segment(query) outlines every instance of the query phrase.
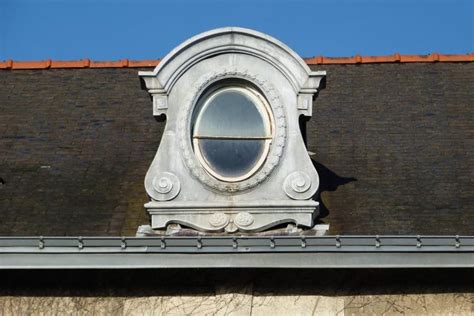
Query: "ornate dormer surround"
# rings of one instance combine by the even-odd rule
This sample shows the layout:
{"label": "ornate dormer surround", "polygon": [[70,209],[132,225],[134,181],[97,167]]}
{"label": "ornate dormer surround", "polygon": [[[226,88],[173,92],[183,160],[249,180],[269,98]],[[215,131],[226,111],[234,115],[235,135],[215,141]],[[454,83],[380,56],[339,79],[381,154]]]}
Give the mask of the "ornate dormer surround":
{"label": "ornate dormer surround", "polygon": [[151,200],[145,206],[151,217],[153,229],[163,229],[172,222],[208,232],[257,232],[285,223],[292,223],[304,227],[312,227],[318,211],[318,202],[312,200],[319,186],[319,178],[306,150],[299,126],[299,115],[311,117],[313,98],[326,74],[322,71],[313,72],[299,56],[280,41],[256,31],[234,27],[228,27],[209,31],[191,38],[170,52],[153,71],[140,71],[139,75],[153,99],[153,112],[155,116],[165,115],[167,122],[158,151],[145,177],[145,189]]}

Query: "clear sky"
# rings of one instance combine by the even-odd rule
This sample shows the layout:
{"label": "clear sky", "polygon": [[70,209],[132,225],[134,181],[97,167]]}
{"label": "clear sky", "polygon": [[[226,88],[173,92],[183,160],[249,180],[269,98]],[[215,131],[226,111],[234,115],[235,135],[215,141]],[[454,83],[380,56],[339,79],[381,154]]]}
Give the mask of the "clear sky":
{"label": "clear sky", "polygon": [[473,32],[474,0],[371,0],[322,1],[298,0],[236,0],[173,1],[129,0],[0,0],[0,60],[10,59],[19,60],[72,60],[86,58],[97,60],[138,59],[159,59],[188,37],[213,28],[227,26],[239,26],[255,29],[269,34],[284,42],[304,57],[322,55],[330,57],[360,55],[384,55],[398,52],[402,54],[427,54],[433,52],[449,54],[461,54],[473,52]]}

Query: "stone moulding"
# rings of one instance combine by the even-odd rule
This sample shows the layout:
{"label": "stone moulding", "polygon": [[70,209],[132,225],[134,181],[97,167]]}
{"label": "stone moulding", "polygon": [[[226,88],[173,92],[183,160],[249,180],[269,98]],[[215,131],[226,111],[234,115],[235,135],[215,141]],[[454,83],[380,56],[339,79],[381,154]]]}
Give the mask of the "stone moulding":
{"label": "stone moulding", "polygon": [[[165,229],[168,224],[181,224],[201,231],[212,232],[259,232],[284,223],[294,223],[299,226],[312,228],[318,209],[318,202],[312,200],[319,186],[319,177],[307,153],[299,127],[299,115],[312,116],[312,100],[325,76],[325,71],[312,72],[302,58],[281,42],[267,35],[248,29],[229,27],[209,31],[198,35],[186,41],[170,52],[153,71],[140,71],[139,75],[153,100],[153,116],[166,115],[166,124],[159,148],[145,178],[145,189],[151,201],[144,205],[150,215],[153,229]],[[226,181],[208,172],[196,155],[191,137],[199,102],[206,92],[218,86],[233,84],[254,87],[268,103],[272,132],[268,153],[252,174],[242,180]]]}
{"label": "stone moulding", "polygon": [[[153,97],[153,109],[154,115],[166,114],[168,106],[168,95],[182,74],[201,61],[212,56],[227,54],[244,54],[254,56],[270,64],[287,78],[294,90],[298,94],[301,113],[307,116],[312,116],[312,108],[308,103],[309,97],[316,93],[321,81],[326,75],[326,71],[311,71],[303,59],[287,46],[278,40],[267,35],[253,30],[237,27],[226,27],[202,33],[191,38],[172,50],[158,65],[153,71],[139,71],[139,75],[144,81],[148,91]],[[244,38],[239,40],[238,35]]]}
{"label": "stone moulding", "polygon": [[298,226],[313,227],[314,216],[318,216],[314,209],[318,209],[319,203],[311,200],[307,201],[273,201],[272,203],[264,204],[258,202],[253,202],[241,203],[237,206],[230,203],[201,203],[203,204],[191,203],[149,202],[145,206],[152,217],[152,229],[164,229],[170,224],[179,224],[191,227],[201,231],[211,232],[222,231],[232,233],[237,231],[246,232],[260,232],[279,224],[289,223],[293,223]]}
{"label": "stone moulding", "polygon": [[[223,192],[231,193],[252,188],[259,184],[267,178],[278,163],[283,152],[286,140],[286,118],[283,106],[277,93],[275,88],[268,82],[260,79],[257,74],[252,74],[247,70],[244,71],[223,69],[221,72],[213,72],[205,76],[201,81],[196,84],[196,88],[192,94],[192,99],[185,102],[184,103],[179,114],[179,130],[180,148],[183,154],[184,161],[194,177],[199,179],[203,183],[213,189]],[[253,177],[247,180],[231,184],[220,181],[207,174],[195,157],[190,139],[187,135],[191,134],[190,127],[193,110],[200,95],[210,86],[214,83],[226,79],[241,79],[246,80],[254,84],[261,89],[269,101],[273,111],[275,119],[275,124],[278,128],[276,135],[266,162],[258,173]]]}

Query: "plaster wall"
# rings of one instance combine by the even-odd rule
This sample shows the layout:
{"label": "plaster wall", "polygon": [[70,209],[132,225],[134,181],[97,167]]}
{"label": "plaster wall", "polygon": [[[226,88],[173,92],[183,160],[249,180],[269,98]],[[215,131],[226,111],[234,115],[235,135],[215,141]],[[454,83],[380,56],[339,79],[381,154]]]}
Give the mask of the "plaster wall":
{"label": "plaster wall", "polygon": [[224,270],[190,269],[192,270],[116,271],[40,271],[10,272],[8,276],[2,273],[3,285],[0,291],[0,315],[217,315],[388,315],[474,315],[474,282],[472,270],[463,269],[368,270],[245,270],[230,269]]}

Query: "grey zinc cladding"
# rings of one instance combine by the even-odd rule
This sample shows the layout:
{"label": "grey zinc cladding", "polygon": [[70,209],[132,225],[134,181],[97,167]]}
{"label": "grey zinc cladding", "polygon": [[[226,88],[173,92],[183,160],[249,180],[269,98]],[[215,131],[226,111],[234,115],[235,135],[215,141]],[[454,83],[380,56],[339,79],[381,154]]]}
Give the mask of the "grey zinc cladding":
{"label": "grey zinc cladding", "polygon": [[0,237],[0,269],[50,269],[157,268],[451,268],[474,267],[474,237],[470,236],[326,236],[322,237],[306,236],[268,236],[264,237],[226,236],[168,237],[152,237],[16,237]]}

